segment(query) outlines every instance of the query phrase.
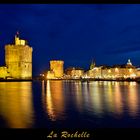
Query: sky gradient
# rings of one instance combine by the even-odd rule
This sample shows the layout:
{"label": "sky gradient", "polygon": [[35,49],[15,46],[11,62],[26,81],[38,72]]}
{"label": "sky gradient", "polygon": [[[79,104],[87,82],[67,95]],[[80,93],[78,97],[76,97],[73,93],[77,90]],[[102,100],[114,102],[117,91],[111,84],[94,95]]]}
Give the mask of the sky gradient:
{"label": "sky gradient", "polygon": [[14,36],[18,30],[21,38],[28,41],[29,45],[33,47],[33,75],[37,75],[44,70],[49,68],[49,61],[53,59],[59,59],[64,60],[64,64],[65,68],[72,66],[81,67],[85,69],[88,69],[92,59],[94,59],[97,65],[107,64],[106,65],[122,64],[126,63],[128,58],[130,58],[133,64],[140,67],[140,4],[75,4],[4,4],[0,4],[0,65],[4,65],[4,46],[7,44],[11,44],[14,40]]}

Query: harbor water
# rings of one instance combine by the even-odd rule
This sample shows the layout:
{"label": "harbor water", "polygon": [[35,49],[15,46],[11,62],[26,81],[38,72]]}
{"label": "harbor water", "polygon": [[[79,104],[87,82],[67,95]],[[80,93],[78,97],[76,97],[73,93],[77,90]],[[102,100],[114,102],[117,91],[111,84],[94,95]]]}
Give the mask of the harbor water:
{"label": "harbor water", "polygon": [[105,81],[87,81],[61,80],[49,80],[47,81],[38,81],[16,82],[0,82],[0,127],[3,128],[91,128],[107,128],[105,127],[113,128],[140,127],[140,84],[135,82],[127,82]]}

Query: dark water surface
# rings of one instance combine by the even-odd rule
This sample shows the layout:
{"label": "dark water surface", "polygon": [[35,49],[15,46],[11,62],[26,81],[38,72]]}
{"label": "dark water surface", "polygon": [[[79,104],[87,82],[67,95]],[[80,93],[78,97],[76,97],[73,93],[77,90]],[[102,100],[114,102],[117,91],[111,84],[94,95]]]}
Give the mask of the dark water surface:
{"label": "dark water surface", "polygon": [[74,81],[69,81],[56,80],[43,82],[38,81],[34,82],[0,82],[0,127],[3,128],[92,128],[117,127],[121,128],[128,127],[140,127],[140,84],[133,82],[127,82],[93,81],[88,82]]}

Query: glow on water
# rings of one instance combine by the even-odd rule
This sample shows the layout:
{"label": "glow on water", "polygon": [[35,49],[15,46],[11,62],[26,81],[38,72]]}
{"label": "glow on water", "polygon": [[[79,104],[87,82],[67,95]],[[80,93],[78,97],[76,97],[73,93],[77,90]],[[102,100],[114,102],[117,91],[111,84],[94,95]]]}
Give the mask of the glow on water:
{"label": "glow on water", "polygon": [[52,127],[54,126],[59,128],[64,127],[69,127],[73,128],[78,127],[94,127],[131,127],[133,124],[133,127],[140,127],[140,100],[139,102],[140,96],[139,92],[140,90],[140,84],[135,82],[96,81],[83,82],[79,81],[50,80],[46,81],[26,82],[0,82],[0,127],[17,128],[23,128],[46,127]]}

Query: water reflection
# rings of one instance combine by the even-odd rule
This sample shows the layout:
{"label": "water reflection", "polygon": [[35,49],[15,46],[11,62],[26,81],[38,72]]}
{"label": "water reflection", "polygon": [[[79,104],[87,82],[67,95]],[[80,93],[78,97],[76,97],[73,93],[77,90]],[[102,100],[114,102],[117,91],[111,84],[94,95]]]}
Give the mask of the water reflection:
{"label": "water reflection", "polygon": [[[40,82],[33,82],[34,86],[34,93],[32,93],[32,82],[0,82],[0,125],[4,125],[10,128],[29,128],[33,127],[37,125],[42,126],[42,124],[49,126],[49,122],[57,124],[61,122],[67,125],[67,123],[71,124],[75,127],[79,122],[81,126],[82,124],[81,122],[85,121],[85,124],[90,121],[92,126],[97,117],[97,121],[108,118],[112,117],[112,118],[120,121],[122,117],[122,123],[126,119],[127,122],[129,117],[131,121],[131,119],[139,120],[140,112],[139,105],[140,107],[140,101],[139,103],[140,96],[139,92],[140,88],[139,84],[135,82],[127,82],[91,81],[87,82],[75,81],[50,80],[49,80],[43,81],[40,88]],[[34,108],[32,107],[34,102]],[[41,95],[41,100],[39,99]],[[101,117],[103,119],[98,119]],[[42,91],[39,89],[42,88]],[[34,115],[40,116],[38,117]]]}
{"label": "water reflection", "polygon": [[45,112],[46,110],[46,114],[48,114],[49,118],[53,121],[60,120],[58,119],[63,120],[65,118],[64,109],[65,105],[64,107],[64,98],[63,87],[63,83],[62,81],[52,80],[54,81],[47,80],[47,82],[46,83],[42,82],[43,87],[47,89],[46,90],[45,92],[43,88],[42,92],[44,91],[44,93],[42,93],[44,99],[44,103],[43,101]]}
{"label": "water reflection", "polygon": [[4,119],[6,123],[6,127],[13,128],[28,128],[32,126],[33,121],[32,117],[33,113],[32,98],[32,83],[30,82],[0,82],[0,116]]}
{"label": "water reflection", "polygon": [[[135,82],[102,82],[102,86],[101,83],[96,86],[93,87],[95,88],[89,91],[92,92],[93,104],[94,107],[92,108],[94,109],[93,112],[95,111],[97,113],[101,113],[101,110],[104,109],[104,113],[108,113],[107,112],[116,114],[117,115],[122,115],[122,113],[129,112],[130,115],[135,116],[137,115],[138,109],[138,91],[137,86]],[[92,85],[95,85],[96,82],[92,82]]]}
{"label": "water reflection", "polygon": [[138,111],[138,95],[137,86],[135,82],[131,82],[129,86],[128,84],[128,106],[129,110],[128,110],[131,116],[136,116]]}
{"label": "water reflection", "polygon": [[139,104],[138,99],[139,97],[138,92],[138,88],[137,83],[133,82],[119,82],[111,81],[113,82],[107,81],[92,81],[88,82],[74,81],[73,82],[69,81],[50,81],[48,80],[46,84],[43,81],[42,86],[42,93],[43,97],[42,97],[44,105],[46,112],[49,116],[49,117],[52,121],[56,121],[58,119],[64,119],[65,110],[70,110],[67,108],[68,102],[73,107],[80,113],[90,114],[95,115],[99,117],[102,117],[107,114],[114,115],[115,118],[123,116],[125,114],[136,117],[138,114],[138,108]]}
{"label": "water reflection", "polygon": [[115,109],[114,110],[116,114],[121,115],[123,112],[123,104],[121,92],[119,83],[117,81],[114,86],[115,91],[114,94],[114,101],[115,107],[114,105]]}
{"label": "water reflection", "polygon": [[93,110],[92,111],[97,115],[99,115],[103,113],[103,102],[102,95],[103,97],[102,92],[102,88],[100,88],[99,84],[101,83],[98,82],[90,82],[89,85],[90,97],[92,101],[92,108]]}
{"label": "water reflection", "polygon": [[[82,96],[83,98],[82,91],[82,85],[80,81],[76,81],[78,82],[74,82],[73,85],[74,85],[73,88],[75,91],[75,96],[74,94],[75,98],[75,99],[78,111],[80,112],[84,111],[82,109],[83,100]],[[75,88],[74,89],[74,87],[75,87]]]}
{"label": "water reflection", "polygon": [[[104,108],[104,113],[109,112],[109,113],[113,113],[117,115],[121,115],[122,113],[129,112],[130,115],[135,116],[137,115],[138,109],[138,91],[137,86],[135,82],[103,82],[102,85],[102,87],[98,85],[99,86],[94,86],[95,90],[96,91],[92,91],[92,94],[95,95],[98,93],[99,95],[94,98],[97,98],[96,102],[94,101],[95,104],[93,105],[97,106],[97,104],[99,108],[96,108],[96,112],[97,114],[97,110],[101,110],[102,105]],[[102,96],[102,100],[99,100],[98,97],[100,95]],[[100,92],[99,90],[100,88]]]}

